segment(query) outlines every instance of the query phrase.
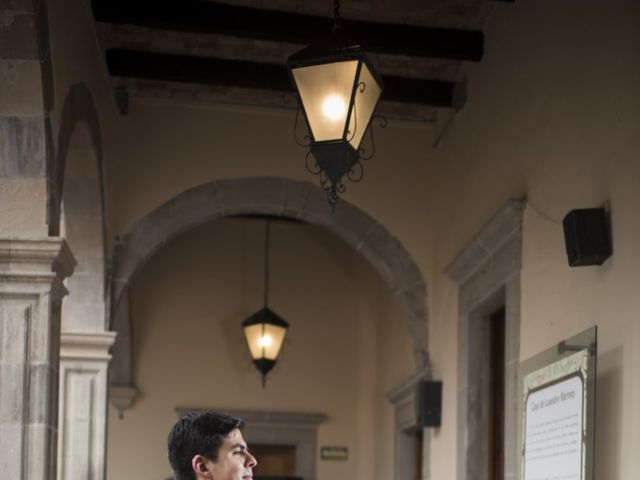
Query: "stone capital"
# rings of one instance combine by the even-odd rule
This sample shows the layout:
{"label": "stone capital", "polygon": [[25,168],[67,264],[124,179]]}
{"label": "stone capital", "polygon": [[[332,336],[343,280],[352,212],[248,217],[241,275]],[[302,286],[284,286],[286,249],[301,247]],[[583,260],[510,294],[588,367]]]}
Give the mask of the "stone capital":
{"label": "stone capital", "polygon": [[71,332],[67,331],[63,331],[61,335],[60,354],[62,360],[75,360],[98,361],[108,362],[111,358],[109,351],[115,340],[116,336],[116,332],[83,332],[77,331]]}
{"label": "stone capital", "polygon": [[54,273],[60,281],[71,275],[76,265],[76,261],[65,239],[58,237],[30,238],[11,237],[0,237],[0,276],[50,276]]}

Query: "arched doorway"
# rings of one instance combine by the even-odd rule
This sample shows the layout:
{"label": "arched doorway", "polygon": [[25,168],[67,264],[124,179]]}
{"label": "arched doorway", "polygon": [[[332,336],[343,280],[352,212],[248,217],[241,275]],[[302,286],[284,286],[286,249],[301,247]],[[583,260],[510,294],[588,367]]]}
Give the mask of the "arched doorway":
{"label": "arched doorway", "polygon": [[421,372],[428,366],[426,285],[418,267],[399,241],[389,233],[386,228],[360,209],[344,201],[332,213],[322,189],[310,183],[281,178],[264,177],[214,181],[194,187],[174,197],[142,218],[120,240],[115,250],[112,295],[112,328],[119,333],[115,344],[110,396],[112,403],[121,411],[129,407],[134,400],[135,392],[131,374],[131,331],[127,293],[128,285],[138,270],[161,247],[185,231],[218,218],[240,215],[266,215],[296,219],[326,228],[362,254],[374,267],[397,298],[406,316],[408,330],[412,340],[416,371]]}

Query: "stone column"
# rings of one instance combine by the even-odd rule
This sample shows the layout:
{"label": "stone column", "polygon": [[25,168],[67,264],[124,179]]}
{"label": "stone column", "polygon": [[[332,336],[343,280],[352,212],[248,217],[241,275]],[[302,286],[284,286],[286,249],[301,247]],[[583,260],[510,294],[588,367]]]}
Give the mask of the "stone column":
{"label": "stone column", "polygon": [[62,332],[60,355],[60,377],[58,453],[57,480],[104,480],[105,470],[108,363],[111,357],[109,350],[117,335],[113,332]]}
{"label": "stone column", "polygon": [[109,394],[109,402],[118,410],[120,418],[124,416],[124,411],[132,407],[139,391],[133,384],[132,359],[132,347],[130,309],[128,288],[122,294],[120,300],[115,309],[113,328],[118,334],[113,350],[113,360],[111,364],[111,370]]}
{"label": "stone column", "polygon": [[14,480],[50,480],[56,477],[56,451],[60,315],[62,297],[67,293],[62,281],[73,272],[75,261],[65,241],[55,237],[35,239],[29,238],[0,238],[0,477]]}

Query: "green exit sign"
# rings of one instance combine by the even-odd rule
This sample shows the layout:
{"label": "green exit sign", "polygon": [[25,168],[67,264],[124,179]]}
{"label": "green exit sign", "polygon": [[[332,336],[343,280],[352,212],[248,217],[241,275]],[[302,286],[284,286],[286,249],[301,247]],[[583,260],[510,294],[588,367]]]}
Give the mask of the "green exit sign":
{"label": "green exit sign", "polygon": [[326,446],[321,446],[321,459],[324,460],[343,461],[348,460],[348,447]]}

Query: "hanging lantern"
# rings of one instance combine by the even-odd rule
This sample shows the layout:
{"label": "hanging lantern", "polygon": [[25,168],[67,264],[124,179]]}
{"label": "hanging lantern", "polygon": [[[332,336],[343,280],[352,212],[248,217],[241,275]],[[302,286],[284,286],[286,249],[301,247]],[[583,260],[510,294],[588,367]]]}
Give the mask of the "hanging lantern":
{"label": "hanging lantern", "polygon": [[337,194],[344,191],[342,180],[345,175],[355,181],[359,180],[362,174],[361,155],[361,143],[369,125],[382,92],[383,84],[361,47],[342,34],[339,27],[339,2],[334,0],[334,31],[329,38],[317,45],[309,46],[288,58],[287,65],[296,89],[310,135],[307,163],[311,154],[315,163],[306,167],[313,173],[321,175],[321,182],[328,195],[329,202],[334,206],[337,201]]}
{"label": "hanging lantern", "polygon": [[248,318],[243,323],[244,334],[250,351],[253,362],[256,368],[262,375],[264,385],[267,374],[275,365],[289,326],[287,322],[271,310],[266,306]]}
{"label": "hanging lantern", "polygon": [[269,259],[270,221],[267,219],[265,227],[264,279],[264,304],[263,308],[246,319],[242,324],[245,337],[255,367],[261,373],[263,388],[266,383],[266,375],[275,365],[289,326],[287,322],[267,307],[269,290]]}

